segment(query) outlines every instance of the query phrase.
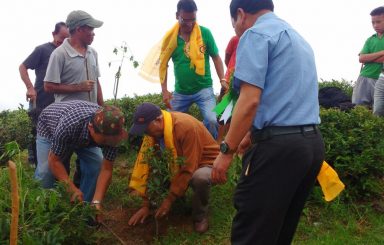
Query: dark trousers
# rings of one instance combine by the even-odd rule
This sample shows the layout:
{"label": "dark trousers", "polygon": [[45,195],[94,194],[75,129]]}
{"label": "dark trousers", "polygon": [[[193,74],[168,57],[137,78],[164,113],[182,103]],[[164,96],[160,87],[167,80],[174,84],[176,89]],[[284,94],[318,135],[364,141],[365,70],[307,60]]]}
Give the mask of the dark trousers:
{"label": "dark trousers", "polygon": [[324,158],[324,146],[321,133],[317,130],[309,133],[302,133],[274,136],[268,139],[257,142],[244,156],[242,173],[234,195],[234,204],[237,212],[233,220],[231,239],[232,244],[250,244],[254,245],[285,244],[291,244],[305,202],[315,182]]}

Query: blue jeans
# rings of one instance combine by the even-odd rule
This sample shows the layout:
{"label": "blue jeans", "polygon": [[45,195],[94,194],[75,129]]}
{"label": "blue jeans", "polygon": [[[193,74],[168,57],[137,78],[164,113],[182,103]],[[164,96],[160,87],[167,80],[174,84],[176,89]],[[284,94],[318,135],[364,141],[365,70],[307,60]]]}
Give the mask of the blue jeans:
{"label": "blue jeans", "polygon": [[194,94],[188,95],[180,94],[176,92],[173,93],[173,97],[171,101],[172,110],[182,112],[187,112],[192,104],[196,103],[199,108],[201,113],[203,117],[203,122],[205,126],[212,135],[214,139],[217,139],[218,129],[218,125],[216,117],[216,113],[212,111],[216,105],[215,95],[214,95],[212,87],[208,88],[205,88]]}
{"label": "blue jeans", "polygon": [[[87,147],[74,150],[76,153],[80,162],[81,175],[80,184],[80,189],[83,193],[84,197],[84,200],[90,202],[93,197],[103,158],[102,152],[99,147]],[[36,140],[37,156],[37,160],[38,162],[34,177],[41,182],[43,188],[53,188],[55,183],[55,178],[49,168],[48,160],[48,156],[51,146],[51,142],[46,138],[42,137],[38,135]],[[68,172],[69,168],[69,160],[62,160],[65,167]]]}
{"label": "blue jeans", "polygon": [[373,114],[379,116],[384,116],[384,74],[382,73],[379,78],[376,82],[375,86],[374,95]]}

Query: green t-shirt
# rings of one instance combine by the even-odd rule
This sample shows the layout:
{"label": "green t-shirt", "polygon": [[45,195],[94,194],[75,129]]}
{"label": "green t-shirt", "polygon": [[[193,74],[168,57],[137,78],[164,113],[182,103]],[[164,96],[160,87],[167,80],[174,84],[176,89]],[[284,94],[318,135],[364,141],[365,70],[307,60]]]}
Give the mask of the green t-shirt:
{"label": "green t-shirt", "polygon": [[203,42],[205,47],[203,47],[205,59],[205,75],[201,76],[195,73],[195,69],[190,65],[191,61],[189,57],[187,57],[184,51],[185,44],[186,44],[184,40],[178,36],[177,46],[172,55],[172,60],[174,64],[175,86],[175,91],[178,93],[187,95],[196,93],[202,89],[212,87],[212,80],[210,70],[209,56],[214,57],[218,55],[218,49],[216,45],[213,37],[209,29],[202,26],[200,26]]}
{"label": "green t-shirt", "polygon": [[[384,50],[384,37],[383,35],[380,39],[377,34],[374,34],[366,40],[366,41],[363,48],[360,53],[362,54],[366,54],[378,52]],[[383,63],[369,62],[370,63],[365,63],[363,68],[360,74],[361,76],[374,79],[378,79],[378,78],[383,67]]]}

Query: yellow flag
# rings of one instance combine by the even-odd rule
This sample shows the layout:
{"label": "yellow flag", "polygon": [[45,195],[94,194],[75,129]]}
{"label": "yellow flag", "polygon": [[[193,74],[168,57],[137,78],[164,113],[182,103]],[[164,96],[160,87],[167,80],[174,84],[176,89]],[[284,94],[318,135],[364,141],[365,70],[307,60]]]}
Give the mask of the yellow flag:
{"label": "yellow flag", "polygon": [[145,59],[139,71],[139,75],[146,80],[150,82],[156,83],[160,83],[159,73],[160,61],[160,57],[162,42],[162,40],[161,40],[153,46],[148,54]]}
{"label": "yellow flag", "polygon": [[326,162],[324,160],[320,171],[317,177],[317,181],[318,180],[324,195],[326,201],[330,201],[337,197],[340,193],[344,190],[345,186],[341,180],[339,178],[337,172]]}

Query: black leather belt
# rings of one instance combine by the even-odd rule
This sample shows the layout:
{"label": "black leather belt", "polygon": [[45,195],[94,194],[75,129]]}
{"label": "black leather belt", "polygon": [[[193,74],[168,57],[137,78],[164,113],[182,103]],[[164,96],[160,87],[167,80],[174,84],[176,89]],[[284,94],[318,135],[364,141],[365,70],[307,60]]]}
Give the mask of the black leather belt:
{"label": "black leather belt", "polygon": [[274,136],[282,135],[297,134],[304,134],[302,135],[316,133],[318,129],[317,125],[302,125],[300,126],[274,126],[266,127],[262,129],[253,129],[251,135],[251,137],[252,143],[256,143],[256,142],[272,138]]}

